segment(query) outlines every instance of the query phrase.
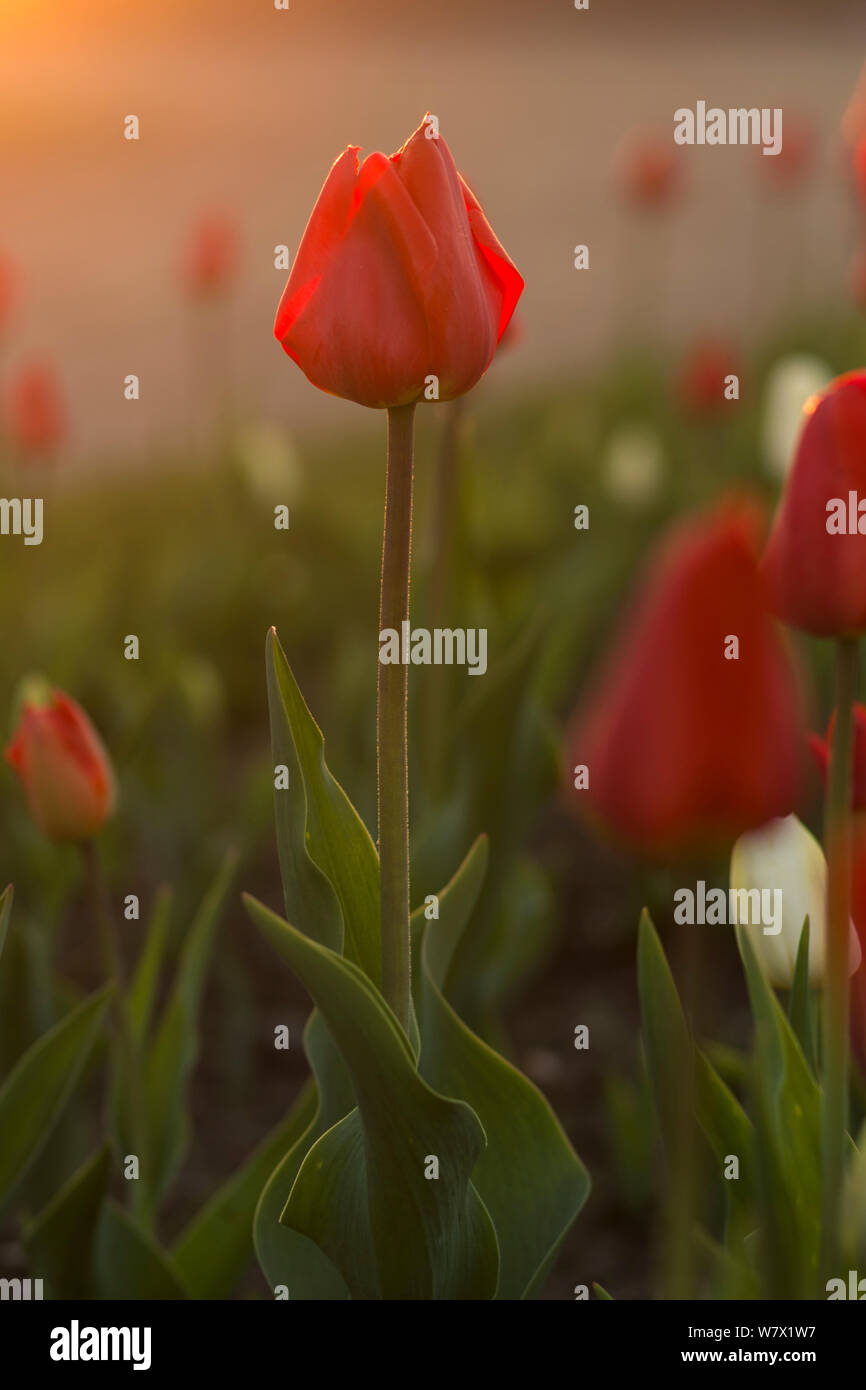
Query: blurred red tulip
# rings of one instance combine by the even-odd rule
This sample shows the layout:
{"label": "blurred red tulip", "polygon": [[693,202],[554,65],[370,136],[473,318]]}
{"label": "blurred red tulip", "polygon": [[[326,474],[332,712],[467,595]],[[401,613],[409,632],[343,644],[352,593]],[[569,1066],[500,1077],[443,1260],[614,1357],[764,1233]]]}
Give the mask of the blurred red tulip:
{"label": "blurred red tulip", "polygon": [[30,459],[48,458],[56,452],[66,433],[66,413],[56,372],[47,364],[32,364],[20,370],[11,383],[7,400],[7,432],[14,448],[24,457]]}
{"label": "blurred red tulip", "polygon": [[25,705],[16,731],[5,751],[6,760],[16,771],[25,790],[30,811],[39,829],[51,839],[62,841],[90,838],[100,830],[112,812],[115,800],[114,777],[105,748],[87,716],[77,703],[60,691],[55,691],[48,706]]}
{"label": "blurred red tulip", "polygon": [[239,234],[236,221],[231,216],[220,213],[211,213],[202,217],[194,228],[186,253],[183,268],[184,282],[188,292],[193,298],[208,298],[226,293],[231,287],[237,275],[239,259]]}
{"label": "blurred red tulip", "polygon": [[679,169],[676,151],[671,140],[652,135],[637,135],[629,138],[620,148],[617,158],[617,174],[620,187],[626,201],[635,207],[643,209],[656,209],[669,204],[679,189]]}
{"label": "blurred red tulip", "polygon": [[736,353],[729,344],[720,339],[706,338],[695,343],[682,363],[675,385],[675,394],[682,408],[690,415],[699,416],[713,415],[723,410],[730,404],[725,395],[726,377],[733,374],[742,380],[741,372]]}
{"label": "blurred red tulip", "polygon": [[862,133],[854,143],[851,155],[851,170],[855,191],[862,202],[866,204],[866,133]]}
{"label": "blurred red tulip", "polygon": [[787,649],[766,608],[757,565],[761,518],[754,505],[736,500],[706,517],[678,524],[654,556],[639,599],[585,708],[576,717],[569,740],[570,767],[587,769],[588,785],[583,791],[576,773],[573,799],[619,839],[650,854],[682,854],[730,845],[741,833],[792,812],[799,794],[805,735],[799,683]]}
{"label": "blurred red tulip", "polygon": [[11,259],[4,255],[0,255],[0,338],[6,332],[16,297],[16,279],[14,267]]}
{"label": "blurred red tulip", "polygon": [[779,189],[805,183],[814,168],[815,160],[815,136],[811,127],[802,120],[790,115],[785,111],[782,147],[777,155],[767,157],[760,148],[756,154],[757,163],[767,184]]}
{"label": "blurred red tulip", "polygon": [[866,65],[865,63],[859,75],[841,122],[841,131],[842,139],[849,148],[853,147],[859,137],[866,129]]}
{"label": "blurred red tulip", "polygon": [[858,370],[838,378],[804,406],[805,421],[762,564],[773,609],[786,622],[818,636],[853,635],[866,630],[866,516],[858,511],[858,490],[866,514],[866,371]]}
{"label": "blurred red tulip", "polygon": [[446,143],[428,117],[394,156],[371,153],[359,168],[357,147],[349,147],[334,164],[312,212],[277,312],[274,334],[312,382],[324,390],[371,407],[390,407],[421,399],[428,376],[438,378],[438,399],[447,400],[468,391],[488,368],[522,290],[524,282],[493,233],[478,202],[457,171]]}

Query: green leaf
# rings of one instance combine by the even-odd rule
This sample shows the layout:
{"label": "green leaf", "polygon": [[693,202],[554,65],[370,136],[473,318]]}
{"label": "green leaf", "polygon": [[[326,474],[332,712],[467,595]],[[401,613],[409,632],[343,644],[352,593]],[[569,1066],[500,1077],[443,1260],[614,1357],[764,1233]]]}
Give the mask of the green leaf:
{"label": "green leaf", "polygon": [[[254,921],[293,968],[315,1001],[352,1076],[358,1108],[323,1135],[304,1157],[282,1218],[284,1224],[311,1240],[339,1270],[354,1298],[423,1299],[491,1298],[496,1291],[498,1262],[496,1236],[490,1217],[470,1178],[485,1142],[477,1116],[463,1103],[437,1094],[418,1074],[411,1045],[386,1004],[359,967],[299,933],[254,899],[245,899]],[[438,1159],[439,1180],[427,1180],[424,1171],[432,1155]]]}
{"label": "green leaf", "polygon": [[253,1218],[263,1187],[277,1164],[307,1129],[316,1107],[315,1087],[309,1082],[287,1117],[278,1124],[242,1165],[195,1216],[175,1242],[173,1252],[175,1263],[193,1297],[204,1300],[227,1299],[253,1259]]}
{"label": "green leaf", "polygon": [[343,790],[330,773],[324,759],[324,738],[302,697],[273,628],[268,634],[266,657],[273,760],[275,765],[285,765],[289,771],[289,789],[274,791],[278,846],[286,914],[308,937],[354,961],[377,986],[381,976],[379,872],[377,852],[366,827]]}
{"label": "green leaf", "polygon": [[181,1300],[189,1298],[189,1294],[171,1257],[139,1223],[113,1200],[108,1200],[103,1205],[98,1225],[94,1254],[96,1298],[113,1300]]}
{"label": "green leaf", "polygon": [[172,891],[164,887],[158,894],[148,925],[144,943],[129,990],[127,1004],[132,1035],[136,1044],[141,1047],[148,1034],[155,1004],[160,973],[164,959],[171,919]]}
{"label": "green leaf", "polygon": [[101,1028],[113,988],[108,985],[73,1009],[21,1057],[0,1090],[0,1203],[4,1202],[37,1157],[75,1088]]}
{"label": "green leaf", "polygon": [[594,1293],[599,1301],[614,1301],[612,1297],[601,1284],[597,1282],[593,1282],[592,1287]]}
{"label": "green leaf", "polygon": [[[638,943],[638,977],[644,1048],[650,1081],[665,1143],[671,1153],[676,1151],[677,1129],[682,1119],[680,1102],[685,1088],[693,1089],[694,1114],[715,1158],[714,1170],[718,1175],[730,1208],[732,1236],[742,1236],[751,1214],[754,1185],[754,1133],[748,1116],[704,1053],[695,1046],[663,948],[648,911],[641,914]],[[722,1178],[725,1160],[732,1154],[739,1158],[741,1176],[735,1181]]]}
{"label": "green leaf", "polygon": [[674,1143],[681,1117],[681,1101],[683,1079],[694,1066],[694,1049],[688,1025],[680,1003],[678,992],[660,940],[648,912],[644,909],[640,918],[638,938],[638,983],[641,1011],[643,1040],[649,1077],[664,1139],[667,1145]]}
{"label": "green leaf", "polygon": [[517,1299],[529,1296],[542,1283],[562,1239],[583,1206],[590,1189],[589,1177],[544,1097],[531,1082],[467,1028],[444,997],[441,987],[479,895],[487,863],[487,842],[484,837],[478,838],[455,876],[439,896],[439,920],[426,921],[421,952],[421,1073],[435,1090],[466,1102],[478,1116],[488,1140],[473,1172],[473,1182],[494,1222],[500,1249],[499,1299]]}
{"label": "green leaf", "polygon": [[852,1151],[845,1179],[842,1226],[844,1250],[851,1267],[862,1268],[866,1261],[866,1122],[859,1131],[857,1142]]}
{"label": "green leaf", "polygon": [[0,896],[0,955],[1,957],[5,943],[10,918],[14,892],[13,885],[9,884]]}
{"label": "green leaf", "polygon": [[319,1010],[313,1010],[305,1029],[304,1046],[316,1081],[309,1090],[316,1103],[315,1114],[299,1140],[288,1150],[263,1190],[254,1217],[254,1238],[257,1257],[271,1290],[284,1285],[290,1292],[291,1298],[305,1301],[347,1300],[351,1295],[339,1271],[314,1243],[281,1223],[281,1218],[302,1162],[314,1143],[355,1107],[355,1095],[350,1076]]}
{"label": "green leaf", "polygon": [[812,1072],[816,1074],[815,1049],[810,1004],[809,975],[809,950],[810,924],[808,914],[804,921],[799,943],[794,976],[788,1004],[788,1015],[791,1026],[803,1049],[804,1056]]}
{"label": "green leaf", "polygon": [[152,1046],[146,1059],[145,1076],[148,1124],[148,1149],[142,1168],[141,1180],[144,1185],[142,1211],[151,1213],[173,1179],[188,1146],[187,1086],[198,1056],[198,1016],[200,1001],[217,928],[236,869],[236,857],[230,853],[222,864],[195,917],[183,945],[173,988],[162,1014]]}
{"label": "green leaf", "polygon": [[820,1092],[808,1066],[802,1048],[759,965],[746,932],[737,931],[755,1027],[754,1064],[755,1126],[762,1215],[760,1244],[773,1297],[786,1298],[813,1297],[817,1278],[820,1230]]}
{"label": "green leaf", "polygon": [[47,1283],[50,1297],[57,1299],[87,1299],[93,1296],[93,1256],[99,1219],[108,1187],[111,1165],[111,1144],[107,1142],[76,1171],[32,1224],[26,1227],[24,1239],[31,1265]]}

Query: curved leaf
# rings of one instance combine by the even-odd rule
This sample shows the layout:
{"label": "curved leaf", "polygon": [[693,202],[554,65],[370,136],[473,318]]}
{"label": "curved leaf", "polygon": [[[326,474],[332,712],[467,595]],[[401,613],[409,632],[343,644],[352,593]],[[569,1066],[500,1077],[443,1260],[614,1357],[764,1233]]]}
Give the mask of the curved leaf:
{"label": "curved leaf", "polygon": [[32,1266],[46,1282],[50,1297],[57,1299],[84,1299],[93,1297],[93,1255],[98,1224],[110,1177],[111,1144],[107,1141],[95,1155],[86,1161],[52,1199],[35,1221],[26,1228],[24,1240]]}
{"label": "curved leaf", "polygon": [[74,1089],[101,1028],[112,992],[110,984],[82,1002],[30,1048],[18,1062],[0,1090],[0,1204],[6,1199],[37,1157]]}
{"label": "curved leaf", "polygon": [[444,997],[441,988],[480,891],[487,862],[487,842],[483,836],[476,841],[454,878],[439,896],[439,919],[426,922],[421,953],[421,1053],[419,1069],[434,1089],[467,1102],[478,1116],[488,1140],[473,1172],[473,1182],[492,1217],[500,1248],[499,1299],[525,1298],[535,1291],[546,1275],[560,1243],[586,1200],[590,1187],[589,1177],[544,1097],[531,1082],[466,1027]]}
{"label": "curved leaf", "polygon": [[276,828],[286,914],[308,937],[337,952],[344,951],[377,986],[381,978],[379,872],[377,851],[365,826],[348,797],[330,773],[324,759],[324,738],[304,701],[273,627],[267,637],[266,659],[273,759],[289,769],[289,788],[275,791]]}
{"label": "curved leaf", "polygon": [[148,1152],[142,1163],[142,1182],[145,1186],[142,1211],[151,1212],[173,1179],[186,1151],[189,1129],[186,1098],[188,1082],[198,1056],[198,1011],[216,932],[236,867],[236,856],[230,853],[224,861],[197,912],[183,944],[173,987],[160,1019],[152,1045],[146,1057],[145,1080],[148,1121]]}
{"label": "curved leaf", "polygon": [[[360,1116],[357,1122],[348,1117],[322,1137],[304,1158],[281,1220],[316,1243],[338,1268],[353,1296],[410,1299],[490,1298],[495,1294],[498,1268],[497,1238],[489,1216],[470,1178],[485,1142],[477,1116],[463,1103],[437,1094],[418,1074],[411,1045],[387,1005],[357,966],[305,937],[253,899],[245,899],[252,916],[305,985],[320,1010],[352,1076]],[[369,1216],[370,1242],[366,1248],[358,1225],[359,1240],[351,1247],[334,1222],[334,1207],[358,1209],[358,1123],[363,1125],[366,1200],[361,1207]],[[432,1180],[424,1174],[433,1156],[438,1160],[438,1178]]]}

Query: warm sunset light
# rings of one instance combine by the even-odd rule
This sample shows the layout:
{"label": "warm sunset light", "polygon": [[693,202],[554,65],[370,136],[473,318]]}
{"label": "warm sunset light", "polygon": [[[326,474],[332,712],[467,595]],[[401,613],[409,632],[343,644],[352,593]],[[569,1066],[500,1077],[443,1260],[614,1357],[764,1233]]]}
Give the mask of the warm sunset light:
{"label": "warm sunset light", "polygon": [[[815,1364],[830,1385],[857,1363],[854,1324],[825,1305],[866,1299],[866,718],[860,644],[866,631],[866,39],[861,0],[730,0],[723,6],[673,0],[435,0],[0,0],[0,1302],[32,1306],[3,1320],[0,1356],[16,1368],[97,1361],[252,1390],[308,1376],[300,1346],[326,1367],[351,1343],[353,1376],[416,1379],[441,1355],[473,1377],[461,1340],[399,1314],[330,1311],[324,1339],[298,1304],[509,1303],[508,1332],[549,1378],[567,1324],[570,1378],[647,1380],[683,1363]],[[507,1337],[473,1337],[471,1353],[494,1382]],[[529,1302],[569,1304],[540,1323]]]}

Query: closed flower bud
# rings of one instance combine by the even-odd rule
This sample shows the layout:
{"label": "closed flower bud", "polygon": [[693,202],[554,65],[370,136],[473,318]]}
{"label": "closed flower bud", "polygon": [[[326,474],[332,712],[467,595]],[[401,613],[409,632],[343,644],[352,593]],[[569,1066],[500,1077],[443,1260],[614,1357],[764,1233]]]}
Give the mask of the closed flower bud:
{"label": "closed flower bud", "polygon": [[805,407],[805,421],[762,564],[772,607],[785,622],[818,636],[852,636],[866,630],[866,371],[859,370],[836,379]]}
{"label": "closed flower bud", "polygon": [[[827,864],[820,844],[796,816],[790,815],[773,821],[739,838],[733,848],[730,864],[730,888],[739,893],[762,894],[764,900],[775,904],[771,920],[756,921],[754,912],[740,929],[746,931],[768,980],[776,987],[790,988],[793,982],[798,951],[805,918],[809,917],[809,982],[814,988],[823,985],[826,942]],[[849,940],[849,976],[858,969],[861,959],[860,944],[852,922]]]}
{"label": "closed flower bud", "polygon": [[606,670],[574,724],[570,741],[571,767],[587,769],[584,782],[575,775],[573,800],[618,838],[649,854],[670,855],[730,845],[742,832],[791,811],[798,797],[805,739],[798,682],[786,645],[765,607],[756,561],[760,518],[749,505],[738,503],[677,527],[652,562],[638,602],[616,644]]}
{"label": "closed flower bud", "polygon": [[394,156],[371,153],[359,167],[357,147],[350,147],[336,160],[314,207],[277,312],[274,334],[316,387],[371,407],[393,407],[426,398],[446,400],[467,392],[488,368],[523,288],[523,280],[494,235],[477,200],[462,179],[433,118],[428,118]]}
{"label": "closed flower bud", "polygon": [[60,691],[55,691],[47,705],[25,704],[12,740],[5,750],[6,760],[16,771],[24,788],[31,814],[41,831],[49,838],[60,841],[75,841],[90,838],[100,830],[112,812],[115,800],[114,776],[107,753],[91,722],[78,704]]}

